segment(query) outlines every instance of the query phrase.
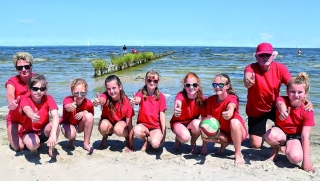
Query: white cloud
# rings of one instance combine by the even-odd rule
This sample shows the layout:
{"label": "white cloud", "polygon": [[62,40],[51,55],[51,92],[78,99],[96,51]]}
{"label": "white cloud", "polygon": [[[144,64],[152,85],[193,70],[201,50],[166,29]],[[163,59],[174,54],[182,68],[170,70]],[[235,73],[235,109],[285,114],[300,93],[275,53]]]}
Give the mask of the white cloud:
{"label": "white cloud", "polygon": [[34,22],[34,19],[25,19],[23,20],[19,20],[19,23],[21,23],[25,24]]}
{"label": "white cloud", "polygon": [[260,33],[261,39],[263,40],[267,40],[273,37],[274,36],[268,33]]}

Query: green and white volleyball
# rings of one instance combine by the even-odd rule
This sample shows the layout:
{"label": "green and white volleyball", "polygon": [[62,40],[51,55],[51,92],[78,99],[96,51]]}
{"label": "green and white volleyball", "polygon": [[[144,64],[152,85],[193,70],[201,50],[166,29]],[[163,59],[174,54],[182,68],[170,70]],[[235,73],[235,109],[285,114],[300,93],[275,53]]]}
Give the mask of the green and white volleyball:
{"label": "green and white volleyball", "polygon": [[212,139],[218,136],[220,131],[220,126],[219,121],[212,117],[205,117],[200,124],[200,130],[202,137]]}

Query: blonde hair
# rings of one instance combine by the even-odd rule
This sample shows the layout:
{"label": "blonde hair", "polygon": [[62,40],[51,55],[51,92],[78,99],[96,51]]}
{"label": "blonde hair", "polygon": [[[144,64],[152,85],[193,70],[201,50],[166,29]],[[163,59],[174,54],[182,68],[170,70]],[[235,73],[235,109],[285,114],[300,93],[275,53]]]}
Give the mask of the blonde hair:
{"label": "blonde hair", "polygon": [[83,85],[84,86],[86,91],[88,90],[88,85],[86,81],[84,79],[80,78],[75,78],[77,79],[74,79],[70,86],[71,90],[71,94],[73,90],[76,86],[80,85]]}
{"label": "blonde hair", "polygon": [[[158,76],[159,81],[160,80],[160,76],[158,72],[155,70],[151,70],[147,72],[145,76],[145,80],[147,80],[149,78],[154,79],[156,75],[157,76]],[[147,99],[147,94],[148,96],[147,90],[147,86],[145,86],[147,85],[143,86],[140,90],[143,95],[144,99]],[[159,87],[156,87],[155,92],[156,100],[159,100],[160,98],[160,92],[158,88]]]}
{"label": "blonde hair", "polygon": [[14,54],[13,57],[13,62],[16,69],[17,63],[19,60],[23,60],[31,64],[32,66],[33,62],[33,58],[32,55],[27,52],[18,52]]}
{"label": "blonde hair", "polygon": [[309,80],[309,78],[307,74],[305,73],[307,72],[300,72],[297,77],[293,77],[289,82],[287,85],[287,90],[289,90],[293,83],[294,84],[301,85],[301,84],[305,84],[305,92],[308,93],[310,89]]}

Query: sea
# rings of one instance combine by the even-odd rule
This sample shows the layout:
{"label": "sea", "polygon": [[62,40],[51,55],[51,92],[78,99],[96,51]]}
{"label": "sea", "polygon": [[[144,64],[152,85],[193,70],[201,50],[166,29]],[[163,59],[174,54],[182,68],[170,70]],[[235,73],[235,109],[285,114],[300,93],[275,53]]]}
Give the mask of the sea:
{"label": "sea", "polygon": [[[157,54],[169,51],[175,51],[175,53],[134,67],[113,73],[121,78],[125,92],[129,97],[140,88],[144,85],[143,78],[146,72],[153,69],[160,73],[160,77],[159,90],[165,94],[167,102],[167,106],[166,119],[172,118],[174,100],[177,92],[181,91],[183,87],[181,82],[186,73],[190,72],[194,72],[199,76],[204,95],[208,97],[214,93],[211,83],[215,75],[219,73],[226,73],[230,76],[232,85],[233,85],[240,100],[240,113],[245,120],[247,117],[245,111],[247,91],[243,84],[243,74],[245,66],[256,61],[254,57],[255,47],[218,47],[196,46],[134,46],[138,52],[147,51]],[[5,83],[12,76],[17,74],[12,61],[13,54],[19,51],[26,51],[34,56],[33,72],[44,74],[49,82],[48,87],[48,94],[53,96],[57,104],[61,106],[64,98],[71,94],[70,89],[70,84],[74,78],[83,78],[88,82],[89,88],[87,97],[91,99],[95,98],[97,92],[105,92],[104,81],[109,74],[104,75],[100,77],[94,77],[94,69],[91,63],[93,59],[100,58],[106,59],[110,65],[110,56],[118,55],[122,55],[122,46],[31,46],[29,47],[0,47],[0,81],[1,85],[0,92],[0,107],[7,106]],[[320,49],[312,48],[302,48],[302,55],[297,55],[297,49],[293,48],[274,48],[279,53],[275,60],[286,65],[292,76],[296,76],[300,72],[304,71],[309,75],[311,87],[308,98],[313,104],[316,119],[320,119]],[[285,86],[281,87],[281,95],[285,95]],[[139,107],[135,107],[136,112]],[[129,51],[132,47],[128,46]]]}

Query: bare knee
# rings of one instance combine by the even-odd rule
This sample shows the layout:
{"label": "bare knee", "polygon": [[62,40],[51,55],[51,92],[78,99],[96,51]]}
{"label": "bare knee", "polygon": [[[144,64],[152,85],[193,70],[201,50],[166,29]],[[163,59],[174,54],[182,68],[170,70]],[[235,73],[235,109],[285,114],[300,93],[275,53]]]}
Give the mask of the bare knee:
{"label": "bare knee", "polygon": [[301,154],[298,153],[300,152],[291,152],[287,154],[287,157],[289,161],[293,164],[297,164],[301,162],[303,159]]}
{"label": "bare knee", "polygon": [[186,131],[182,132],[182,134],[178,136],[178,140],[183,143],[187,143],[190,139],[190,133]]}
{"label": "bare knee", "polygon": [[250,135],[250,144],[252,148],[257,149],[261,148],[262,144],[262,137],[255,136],[253,139]]}
{"label": "bare knee", "polygon": [[161,139],[155,138],[154,138],[150,140],[150,145],[151,143],[152,147],[156,149],[160,147],[161,143]]}

